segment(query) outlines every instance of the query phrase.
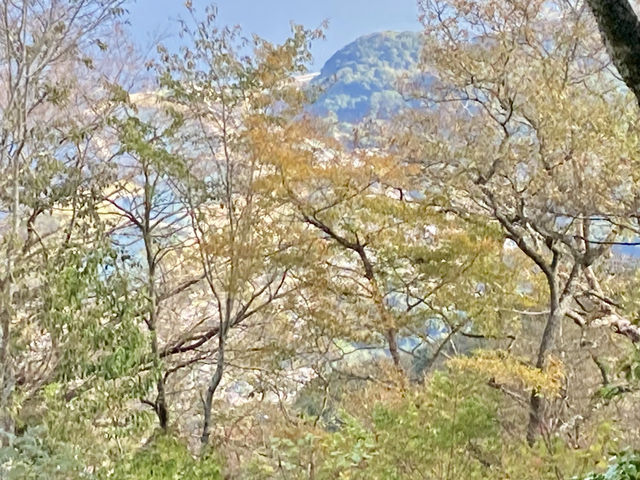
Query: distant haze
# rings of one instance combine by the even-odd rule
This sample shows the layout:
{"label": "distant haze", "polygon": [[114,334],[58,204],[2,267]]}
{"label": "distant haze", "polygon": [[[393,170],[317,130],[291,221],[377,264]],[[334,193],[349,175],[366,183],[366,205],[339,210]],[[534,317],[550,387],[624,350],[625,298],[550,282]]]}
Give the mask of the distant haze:
{"label": "distant haze", "polygon": [[[311,70],[319,70],[329,57],[338,50],[362,35],[386,30],[405,31],[420,31],[420,25],[417,20],[418,9],[414,0],[226,0],[215,2],[219,9],[219,25],[241,25],[246,34],[255,33],[271,41],[278,42],[284,40],[290,32],[290,22],[298,23],[310,28],[318,27],[325,19],[329,21],[326,41],[316,41],[313,48],[315,62],[310,66]],[[129,6],[131,26],[135,41],[142,47],[147,47],[159,37],[170,46],[177,44],[177,19],[185,16],[184,2],[180,0],[138,0]],[[211,2],[204,0],[193,0],[193,4],[199,13]]]}

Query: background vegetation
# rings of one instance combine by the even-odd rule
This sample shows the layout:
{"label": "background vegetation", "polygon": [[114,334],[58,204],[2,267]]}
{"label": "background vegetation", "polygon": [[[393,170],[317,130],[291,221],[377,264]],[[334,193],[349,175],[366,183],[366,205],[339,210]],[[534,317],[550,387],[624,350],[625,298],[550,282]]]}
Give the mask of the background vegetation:
{"label": "background vegetation", "polygon": [[278,45],[217,23],[215,7],[196,12],[189,1],[179,27],[183,46],[174,52],[161,45],[150,59],[141,56],[126,38],[126,2],[119,0],[0,1],[0,211],[0,478],[15,479],[637,479],[638,473],[640,342],[637,254],[639,223],[638,106],[632,50],[639,23],[626,1],[460,0],[420,0],[421,34],[384,32],[360,39],[336,54],[310,85],[299,81],[310,59],[309,46],[325,32],[293,25],[290,38]]}

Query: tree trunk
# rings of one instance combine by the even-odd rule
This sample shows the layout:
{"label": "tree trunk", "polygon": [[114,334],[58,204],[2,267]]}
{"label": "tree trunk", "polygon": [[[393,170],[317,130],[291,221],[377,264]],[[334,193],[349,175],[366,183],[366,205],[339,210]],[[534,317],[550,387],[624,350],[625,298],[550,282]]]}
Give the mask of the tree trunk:
{"label": "tree trunk", "polygon": [[[0,429],[7,434],[14,434],[14,420],[10,412],[15,383],[15,378],[10,349],[11,341],[11,322],[14,314],[15,288],[15,259],[20,221],[19,209],[20,203],[19,177],[20,171],[20,149],[12,155],[11,163],[12,185],[11,229],[6,251],[6,268],[5,277],[3,281],[0,303],[0,414]],[[5,445],[8,438],[4,435],[0,435],[0,446]]]}
{"label": "tree trunk", "polygon": [[166,432],[168,428],[168,424],[169,420],[168,410],[166,402],[166,395],[164,379],[160,379],[157,383],[157,391],[156,408],[156,412],[158,417],[159,425],[162,430]]}
{"label": "tree trunk", "polygon": [[150,271],[149,287],[150,307],[148,326],[151,336],[151,347],[153,358],[153,362],[154,368],[159,377],[156,383],[156,387],[157,393],[155,403],[155,411],[157,415],[160,427],[163,431],[167,431],[169,419],[166,397],[165,380],[161,370],[161,360],[159,355],[159,351],[157,335],[157,314],[156,295],[154,283],[154,271],[153,267]]}
{"label": "tree trunk", "polygon": [[374,273],[373,267],[366,254],[363,247],[360,246],[358,253],[362,261],[365,271],[365,276],[370,284],[373,301],[379,314],[385,330],[384,334],[386,338],[391,356],[395,367],[400,370],[402,369],[400,359],[399,348],[397,342],[397,332],[394,319],[385,304],[384,298]]}
{"label": "tree trunk", "polygon": [[626,84],[640,102],[640,23],[628,0],[585,0],[596,20],[602,37],[612,60]]}
{"label": "tree trunk", "polygon": [[11,404],[15,382],[15,380],[10,350],[11,320],[12,282],[10,278],[11,272],[9,276],[3,279],[4,286],[1,293],[0,304],[0,447],[5,446],[9,435],[13,433],[13,420],[10,413]]}
{"label": "tree trunk", "polygon": [[399,348],[397,342],[397,333],[395,328],[391,328],[387,330],[386,335],[390,353],[396,368],[401,368],[400,361]]}
{"label": "tree trunk", "polygon": [[[161,360],[159,355],[159,351],[157,338],[156,325],[157,321],[155,313],[150,314],[149,329],[152,337],[151,340],[151,345],[154,367],[159,377],[156,383],[156,387],[157,393],[155,403],[155,409],[158,419],[160,428],[164,431],[166,431],[168,427],[169,417],[166,399],[165,379],[160,370],[161,368]],[[156,312],[155,295],[152,294],[151,308],[153,312]]]}
{"label": "tree trunk", "polygon": [[[555,338],[560,326],[563,315],[559,302],[557,288],[554,280],[549,280],[550,294],[550,311],[541,340],[536,361],[536,368],[541,369],[545,367],[546,361],[555,344]],[[545,404],[544,399],[540,396],[538,391],[533,390],[531,395],[530,402],[529,422],[527,429],[527,443],[531,446],[535,441],[535,439],[541,431],[541,426],[544,419],[544,410]]]}
{"label": "tree trunk", "polygon": [[10,321],[9,306],[0,301],[1,329],[0,336],[0,447],[6,446],[8,440],[8,436],[14,433],[14,424],[13,419],[10,413],[10,409],[13,393],[15,381],[13,369],[9,351]]}
{"label": "tree trunk", "polygon": [[155,283],[156,260],[151,229],[152,193],[153,189],[150,184],[149,175],[145,167],[144,172],[145,178],[144,201],[144,218],[142,224],[142,234],[145,247],[147,264],[147,281],[149,308],[149,315],[147,324],[151,337],[151,348],[153,359],[153,366],[159,376],[156,384],[157,394],[155,402],[155,411],[157,415],[160,428],[164,431],[168,430],[169,416],[166,398],[165,379],[161,371],[161,359],[159,351],[157,330],[158,318],[158,298]]}
{"label": "tree trunk", "polygon": [[216,369],[209,384],[203,404],[204,409],[203,428],[201,438],[201,451],[204,452],[209,442],[211,423],[212,399],[221,381],[224,369],[224,353],[226,330],[223,325],[220,326],[217,359]]}

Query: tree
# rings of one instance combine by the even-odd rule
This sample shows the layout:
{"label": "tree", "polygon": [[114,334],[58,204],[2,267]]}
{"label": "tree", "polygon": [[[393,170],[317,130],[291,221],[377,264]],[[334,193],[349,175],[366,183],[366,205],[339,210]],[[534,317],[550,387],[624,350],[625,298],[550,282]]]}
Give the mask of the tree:
{"label": "tree", "polygon": [[[188,228],[188,215],[173,186],[174,182],[186,173],[177,156],[171,153],[172,148],[168,144],[177,125],[171,119],[163,117],[149,105],[141,105],[125,100],[122,107],[114,115],[111,120],[118,143],[118,155],[113,159],[118,169],[117,178],[103,197],[102,217],[117,218],[110,225],[111,242],[127,255],[138,258],[143,267],[137,272],[131,268],[132,283],[143,292],[140,299],[133,300],[140,308],[139,317],[143,318],[149,335],[149,360],[156,387],[156,400],[142,400],[151,405],[157,416],[160,428],[166,432],[169,424],[169,410],[166,387],[168,373],[163,363],[164,352],[170,350],[168,336],[163,302],[183,293],[203,278],[197,272],[190,277],[182,272],[180,262],[170,261],[176,256],[180,256],[189,244],[191,238],[183,232]],[[139,373],[144,375],[149,366],[140,358]],[[177,328],[189,329],[189,321]],[[151,117],[147,121],[141,120],[143,116]],[[172,334],[180,337],[183,333],[176,334],[174,328]],[[122,91],[124,98],[128,98],[127,92]]]}
{"label": "tree", "polygon": [[[0,429],[12,433],[17,388],[41,386],[55,365],[55,355],[45,354],[40,360],[40,375],[34,378],[25,359],[25,347],[43,343],[53,347],[48,353],[55,352],[57,340],[40,313],[42,305],[29,287],[30,283],[46,290],[48,283],[37,275],[55,267],[63,268],[83,255],[75,248],[83,242],[95,242],[86,233],[96,233],[96,228],[86,228],[92,221],[83,209],[94,200],[88,195],[80,195],[78,187],[86,184],[93,143],[91,134],[103,124],[104,116],[87,110],[82,97],[73,96],[77,83],[74,72],[90,68],[89,54],[94,44],[101,45],[102,29],[123,13],[121,0],[97,1],[84,0],[79,2],[54,1],[48,2],[3,2],[0,6],[0,76],[5,86],[0,102],[0,168],[4,172],[0,185],[0,209],[3,227],[0,236],[4,257],[0,275]],[[28,338],[28,325],[48,332],[49,339]],[[71,216],[53,215],[62,208],[71,210]]]}
{"label": "tree", "polygon": [[[215,25],[216,9],[207,8],[204,21],[196,21],[192,7],[188,7],[195,25],[183,24],[183,35],[190,42],[176,55],[161,49],[160,84],[166,90],[164,96],[173,114],[184,124],[175,137],[184,148],[181,153],[190,175],[179,185],[191,222],[191,234],[197,243],[194,257],[202,270],[207,292],[207,303],[214,326],[182,349],[202,347],[210,349],[208,342],[217,338],[217,346],[207,356],[215,354],[215,367],[210,375],[203,399],[202,448],[208,445],[212,422],[213,398],[230,363],[228,343],[252,339],[250,320],[255,320],[261,334],[266,335],[259,322],[278,317],[276,304],[298,289],[295,272],[305,247],[296,224],[290,221],[290,213],[270,195],[270,182],[277,160],[270,146],[277,143],[293,150],[300,138],[291,136],[291,124],[301,111],[304,95],[297,87],[293,75],[305,71],[305,63],[309,58],[309,41],[321,34],[294,25],[292,37],[279,46],[256,37],[250,42],[243,40],[239,29],[219,28]],[[251,55],[245,56],[240,52],[249,48],[254,49]],[[272,341],[267,337],[254,339],[260,343]],[[243,331],[241,336],[234,338],[235,329]],[[242,361],[240,356],[232,360],[237,364]],[[251,351],[260,348],[253,344]]]}
{"label": "tree", "polygon": [[[635,135],[630,127],[634,123],[635,111],[606,70],[607,59],[603,57],[599,41],[589,36],[590,19],[578,7],[560,2],[551,6],[548,2],[530,1],[513,3],[427,0],[421,3],[426,37],[425,68],[434,68],[439,82],[422,97],[439,118],[429,120],[424,158],[430,161],[432,175],[444,175],[444,188],[448,188],[453,209],[462,212],[476,211],[500,225],[506,238],[527,257],[546,284],[548,314],[533,364],[542,370],[554,351],[562,319],[567,316],[585,328],[597,319],[636,342],[639,330],[614,307],[615,301],[605,295],[596,274],[612,244],[617,243],[626,230],[619,222],[628,214],[619,193],[632,187],[626,158],[634,158]],[[543,423],[543,400],[534,389],[531,395],[531,409],[527,438],[532,444]]]}
{"label": "tree", "polygon": [[[433,348],[433,354],[427,363],[433,363],[460,332],[483,331],[497,319],[484,316],[496,300],[494,282],[503,272],[499,267],[489,276],[484,266],[490,252],[499,248],[499,242],[491,228],[458,221],[447,215],[435,195],[418,182],[420,166],[403,162],[399,156],[366,150],[348,152],[335,143],[315,139],[309,141],[311,154],[301,156],[290,163],[282,162],[282,190],[303,221],[314,229],[322,241],[329,244],[327,256],[323,263],[333,301],[338,305],[344,326],[351,325],[352,331],[345,329],[346,338],[371,346],[383,339],[396,369],[403,370],[407,365],[406,359],[416,363],[422,350]],[[410,347],[399,345],[402,341],[412,343]],[[484,295],[478,295],[478,288],[483,288]]]}

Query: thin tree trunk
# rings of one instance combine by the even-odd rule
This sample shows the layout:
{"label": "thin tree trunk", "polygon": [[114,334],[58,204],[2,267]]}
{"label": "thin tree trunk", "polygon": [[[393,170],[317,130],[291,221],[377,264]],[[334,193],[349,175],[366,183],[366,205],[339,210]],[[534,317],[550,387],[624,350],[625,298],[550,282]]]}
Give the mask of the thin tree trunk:
{"label": "thin tree trunk", "polygon": [[400,362],[400,358],[399,349],[397,341],[397,332],[395,328],[389,328],[386,333],[387,340],[391,357],[392,357],[394,364],[397,368],[401,368]]}
{"label": "thin tree trunk", "polygon": [[148,289],[149,299],[149,315],[148,326],[151,336],[151,346],[154,368],[159,377],[156,383],[157,394],[155,402],[155,409],[158,419],[160,428],[165,432],[168,427],[169,417],[166,399],[166,393],[164,377],[160,371],[161,365],[161,361],[159,353],[157,334],[157,300],[154,282],[155,274],[155,267],[149,269]]}
{"label": "thin tree trunk", "polygon": [[[13,182],[12,193],[11,224],[10,236],[6,252],[6,269],[2,294],[0,315],[1,319],[0,357],[0,428],[8,434],[12,434],[14,429],[14,422],[10,410],[15,383],[14,372],[10,351],[11,333],[11,321],[13,316],[15,287],[15,253],[17,249],[17,242],[19,226],[19,207],[20,203],[19,184],[19,152],[15,152],[12,156],[12,178]],[[5,435],[0,435],[0,445],[4,445],[7,439]]]}
{"label": "thin tree trunk", "polygon": [[[13,368],[9,351],[11,314],[10,311],[9,295],[10,288],[5,287],[2,293],[3,299],[0,305],[1,324],[0,353],[0,446],[5,446],[8,439],[7,434],[12,434],[14,429],[14,423],[10,413],[10,409],[15,381]],[[5,283],[10,284],[10,282]]]}
{"label": "thin tree trunk", "polygon": [[[540,344],[536,361],[536,368],[542,369],[545,367],[546,361],[555,344],[555,338],[560,326],[563,314],[562,314],[555,280],[549,278],[550,298],[550,310]],[[531,394],[530,403],[529,421],[527,429],[527,443],[531,446],[540,432],[543,421],[545,403],[538,391],[534,389]]]}
{"label": "thin tree trunk", "polygon": [[151,229],[152,192],[153,188],[150,184],[150,179],[145,167],[145,178],[144,219],[142,225],[142,231],[146,254],[147,266],[147,283],[149,307],[149,315],[147,324],[151,337],[151,346],[154,369],[158,377],[156,384],[157,395],[154,404],[154,408],[158,418],[160,428],[164,431],[168,430],[169,416],[166,398],[165,378],[161,371],[161,359],[159,351],[157,331],[158,318],[158,302],[155,284],[156,258],[154,251]]}
{"label": "thin tree trunk", "polygon": [[211,425],[211,417],[213,397],[222,379],[224,369],[226,332],[229,324],[228,318],[220,327],[218,337],[218,348],[215,371],[211,378],[203,404],[204,411],[203,424],[201,439],[201,451],[204,452],[209,442]]}
{"label": "thin tree trunk", "polygon": [[363,246],[359,244],[356,251],[360,257],[365,271],[365,275],[371,287],[371,291],[374,303],[382,320],[385,331],[385,336],[388,344],[389,350],[391,356],[395,367],[400,370],[402,369],[400,358],[399,348],[397,342],[397,332],[394,319],[387,309],[386,305],[374,272],[373,266],[369,259]]}

